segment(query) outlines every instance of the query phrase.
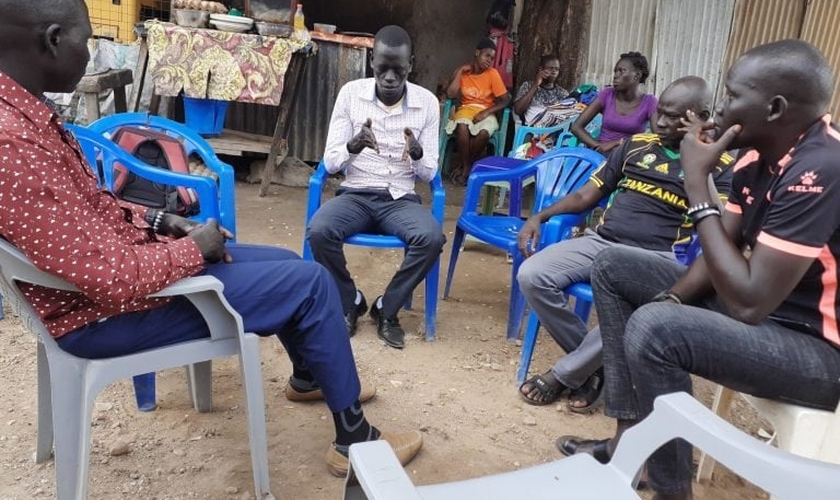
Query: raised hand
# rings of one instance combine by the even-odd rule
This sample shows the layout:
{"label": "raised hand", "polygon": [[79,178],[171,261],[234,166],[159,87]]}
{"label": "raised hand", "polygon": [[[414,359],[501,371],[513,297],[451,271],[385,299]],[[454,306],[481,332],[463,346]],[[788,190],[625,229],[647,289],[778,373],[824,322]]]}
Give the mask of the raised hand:
{"label": "raised hand", "polygon": [[347,150],[352,154],[358,154],[366,147],[374,150],[377,154],[380,152],[377,140],[372,130],[372,121],[369,117],[360,130],[347,144]]}
{"label": "raised hand", "polygon": [[423,157],[423,148],[417,140],[410,128],[407,127],[404,129],[405,145],[402,157],[402,161],[408,161],[409,159],[416,161]]}
{"label": "raised hand", "polygon": [[721,155],[727,150],[732,142],[741,130],[741,126],[736,124],[732,126],[722,133],[720,137],[714,139],[710,134],[715,124],[700,119],[693,112],[687,111],[687,118],[682,119],[683,126],[680,130],[686,133],[680,143],[681,161],[682,168],[687,177],[696,175],[695,179],[705,179],[710,172],[715,168]]}
{"label": "raised hand", "polygon": [[536,74],[534,79],[533,84],[535,87],[539,87],[547,76],[547,72],[544,70],[539,70]]}

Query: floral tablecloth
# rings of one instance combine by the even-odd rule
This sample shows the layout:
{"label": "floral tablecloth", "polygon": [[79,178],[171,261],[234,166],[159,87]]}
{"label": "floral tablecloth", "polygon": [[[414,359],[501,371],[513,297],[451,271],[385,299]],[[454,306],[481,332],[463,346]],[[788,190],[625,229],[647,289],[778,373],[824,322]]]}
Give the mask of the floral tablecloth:
{"label": "floral tablecloth", "polygon": [[293,53],[307,45],[291,39],[191,28],[150,21],[147,25],[148,33],[149,72],[153,79],[156,93],[165,96],[176,96],[182,91],[187,97],[246,102],[279,106],[283,89],[284,77]]}

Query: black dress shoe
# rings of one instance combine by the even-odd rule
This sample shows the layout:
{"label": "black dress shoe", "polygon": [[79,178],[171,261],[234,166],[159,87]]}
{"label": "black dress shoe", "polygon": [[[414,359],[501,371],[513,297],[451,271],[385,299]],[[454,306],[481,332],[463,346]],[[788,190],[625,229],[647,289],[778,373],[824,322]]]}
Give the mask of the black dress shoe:
{"label": "black dress shoe", "polygon": [[359,292],[361,295],[361,302],[355,305],[354,309],[344,315],[345,322],[350,337],[352,337],[356,334],[358,318],[367,312],[368,306],[364,295]]}
{"label": "black dress shoe", "polygon": [[395,348],[400,349],[404,348],[405,344],[405,332],[399,322],[398,318],[384,318],[381,309],[377,308],[378,298],[372,306],[370,310],[370,316],[377,324],[377,335],[388,345]]}

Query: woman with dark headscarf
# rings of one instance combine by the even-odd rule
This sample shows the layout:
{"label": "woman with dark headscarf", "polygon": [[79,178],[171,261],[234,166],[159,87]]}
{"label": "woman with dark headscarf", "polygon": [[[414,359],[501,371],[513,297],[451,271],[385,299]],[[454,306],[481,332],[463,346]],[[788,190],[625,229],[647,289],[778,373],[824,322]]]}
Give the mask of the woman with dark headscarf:
{"label": "woman with dark headscarf", "polygon": [[[652,127],[657,106],[657,100],[654,95],[645,93],[640,87],[645,83],[650,73],[647,60],[640,52],[628,52],[621,55],[614,69],[612,85],[600,91],[597,98],[586,108],[572,125],[571,132],[584,144],[606,155],[621,143],[622,139],[645,131],[648,126]],[[599,113],[603,114],[600,134],[596,140],[586,129],[586,125]]]}

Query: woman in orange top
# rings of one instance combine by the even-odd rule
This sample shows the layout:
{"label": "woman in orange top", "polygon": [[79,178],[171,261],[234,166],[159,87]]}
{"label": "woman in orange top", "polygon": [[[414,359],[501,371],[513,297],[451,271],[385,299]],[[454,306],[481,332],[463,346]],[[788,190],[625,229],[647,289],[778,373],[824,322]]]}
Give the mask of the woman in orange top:
{"label": "woman in orange top", "polygon": [[473,163],[484,151],[491,135],[500,127],[495,113],[508,105],[510,96],[497,70],[492,67],[496,49],[494,42],[488,38],[480,40],[476,48],[473,61],[458,68],[454,73],[447,89],[447,96],[452,99],[460,94],[460,104],[454,115],[448,122],[445,128],[446,134],[456,134],[460,165],[451,167],[450,172],[452,180],[463,185],[470,173]]}

